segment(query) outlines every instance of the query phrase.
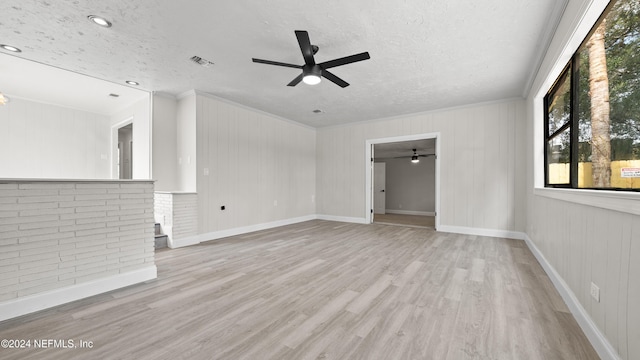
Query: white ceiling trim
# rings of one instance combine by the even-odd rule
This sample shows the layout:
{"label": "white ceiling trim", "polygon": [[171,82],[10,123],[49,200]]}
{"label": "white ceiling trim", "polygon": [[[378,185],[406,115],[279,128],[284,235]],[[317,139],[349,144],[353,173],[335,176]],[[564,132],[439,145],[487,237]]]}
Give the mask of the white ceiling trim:
{"label": "white ceiling trim", "polygon": [[553,36],[556,32],[559,26],[561,20],[565,13],[569,0],[558,0],[555,4],[553,11],[545,25],[542,36],[540,38],[536,47],[538,56],[537,60],[534,67],[530,73],[524,87],[522,96],[525,98],[530,94],[534,81],[540,70],[543,62],[547,55],[547,53],[553,39]]}
{"label": "white ceiling trim", "polygon": [[[266,116],[294,125],[315,131],[317,128],[289,119],[257,109],[236,102],[205,92],[197,90],[192,90],[185,93],[181,94],[179,98],[181,98],[191,95],[196,95],[208,98],[215,100],[247,110],[253,112]],[[187,94],[186,96],[182,95]]]}
{"label": "white ceiling trim", "polygon": [[397,120],[414,117],[419,117],[451,111],[453,111],[492,105],[508,103],[516,101],[524,101],[526,98],[518,97],[513,97],[511,98],[501,99],[497,100],[475,103],[436,109],[420,112],[387,117],[350,123],[333,125],[317,128],[320,129],[328,129],[346,127],[357,125],[372,124],[386,121]]}

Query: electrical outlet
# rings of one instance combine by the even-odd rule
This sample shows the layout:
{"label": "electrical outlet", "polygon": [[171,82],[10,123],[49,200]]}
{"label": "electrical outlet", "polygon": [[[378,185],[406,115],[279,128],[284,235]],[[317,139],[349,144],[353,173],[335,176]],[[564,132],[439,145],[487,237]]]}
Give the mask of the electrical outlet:
{"label": "electrical outlet", "polygon": [[600,290],[598,286],[592,282],[591,284],[590,291],[591,296],[595,301],[600,302]]}

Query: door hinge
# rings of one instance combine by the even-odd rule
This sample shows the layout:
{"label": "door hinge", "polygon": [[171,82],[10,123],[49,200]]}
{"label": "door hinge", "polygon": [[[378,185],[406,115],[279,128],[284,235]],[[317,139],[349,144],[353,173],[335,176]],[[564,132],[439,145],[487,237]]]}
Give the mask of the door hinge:
{"label": "door hinge", "polygon": [[372,208],[370,211],[370,212],[372,215],[374,211],[373,210]]}

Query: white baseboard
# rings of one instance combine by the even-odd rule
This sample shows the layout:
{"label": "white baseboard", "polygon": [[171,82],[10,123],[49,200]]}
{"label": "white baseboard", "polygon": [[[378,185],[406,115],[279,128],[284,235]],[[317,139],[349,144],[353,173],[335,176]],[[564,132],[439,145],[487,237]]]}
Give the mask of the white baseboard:
{"label": "white baseboard", "polygon": [[316,215],[316,218],[322,220],[341,222],[351,223],[364,224],[368,224],[367,220],[365,218],[349,217],[338,216],[328,215]]}
{"label": "white baseboard", "polygon": [[408,210],[404,210],[386,209],[385,212],[387,213],[394,214],[407,215],[428,216],[435,216],[435,212],[414,211]]}
{"label": "white baseboard", "polygon": [[317,215],[309,215],[305,216],[281,220],[242,227],[223,230],[200,234],[184,238],[176,239],[171,239],[168,243],[169,248],[178,248],[197,244],[204,242],[228,237],[278,227],[317,219]]}
{"label": "white baseboard", "polygon": [[445,225],[441,225],[437,227],[437,231],[471,235],[483,236],[503,238],[507,238],[520,240],[524,240],[526,234],[522,232],[504,230],[477,228],[454,226]]}
{"label": "white baseboard", "polygon": [[[168,247],[172,248],[176,248],[188,246],[219,239],[248,233],[312,220],[316,219],[323,220],[349,223],[368,224],[365,218],[337,216],[317,214],[265,223],[230,229],[206,233],[179,239],[168,239]],[[441,225],[436,229],[439,231],[472,235],[496,237],[509,238],[523,240],[525,235],[524,233],[520,232],[502,230],[449,226]]]}
{"label": "white baseboard", "polygon": [[525,241],[528,247],[541,265],[560,294],[583,331],[598,354],[604,360],[621,360],[613,346],[609,342],[588,314],[573,292],[551,264],[546,259],[542,253],[528,236],[525,234]]}
{"label": "white baseboard", "polygon": [[83,283],[23,297],[14,299],[0,303],[0,321],[9,319],[42,310],[110,291],[139,283],[157,278],[157,267],[154,265],[148,267]]}

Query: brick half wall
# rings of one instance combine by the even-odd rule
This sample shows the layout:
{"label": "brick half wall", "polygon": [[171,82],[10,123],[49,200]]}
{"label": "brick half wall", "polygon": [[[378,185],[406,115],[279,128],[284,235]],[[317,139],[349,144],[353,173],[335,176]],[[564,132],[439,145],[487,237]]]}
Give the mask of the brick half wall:
{"label": "brick half wall", "polygon": [[[112,285],[102,287],[107,291],[118,283],[130,285],[131,280],[125,280],[127,274],[145,270],[146,274],[141,278],[148,278],[150,274],[155,274],[154,251],[154,185],[152,181],[122,181],[114,180],[96,181],[0,180],[0,311],[3,304],[17,304],[21,299],[54,292],[60,295],[60,290],[91,283],[96,284],[107,278]],[[57,301],[45,299],[39,306],[44,308]]]}

